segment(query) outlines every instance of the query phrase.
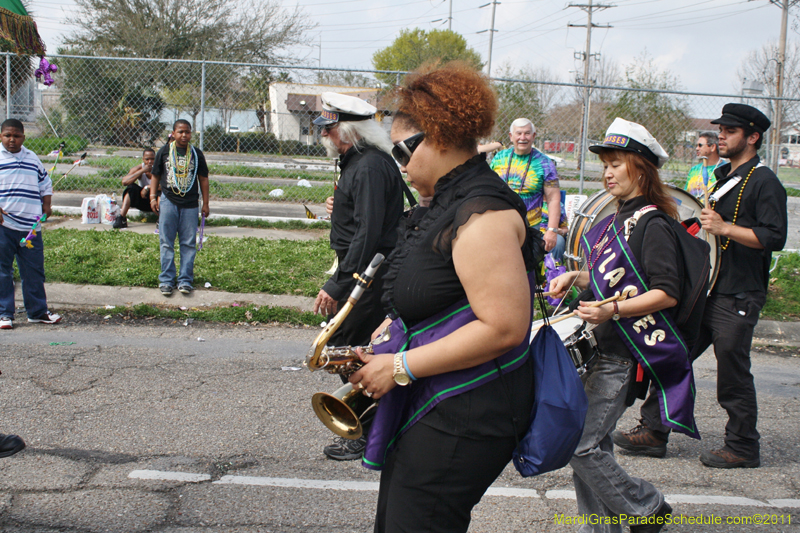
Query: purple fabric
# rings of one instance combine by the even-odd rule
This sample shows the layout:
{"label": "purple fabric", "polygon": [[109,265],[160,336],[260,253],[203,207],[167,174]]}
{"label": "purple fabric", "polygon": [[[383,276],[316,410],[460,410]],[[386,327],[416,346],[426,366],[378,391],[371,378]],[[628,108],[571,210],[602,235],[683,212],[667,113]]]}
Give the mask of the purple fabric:
{"label": "purple fabric", "polygon": [[[549,290],[551,280],[567,272],[565,266],[556,266],[555,261],[550,253],[545,255],[544,263],[546,270],[546,276],[545,291]],[[551,306],[556,307],[560,306],[563,301],[563,298],[559,299],[552,298],[548,296],[546,300]]]}
{"label": "purple fabric", "polygon": [[[695,389],[689,351],[672,317],[667,313],[660,311],[644,317],[618,319],[615,328],[623,341],[655,385],[658,393],[662,421],[666,426],[694,438],[700,438],[694,419],[694,407]],[[592,266],[590,287],[598,301],[634,289],[636,294],[642,294],[648,290],[646,277],[623,236],[614,236],[623,222],[616,222],[607,228],[609,216],[588,231],[580,241]],[[601,239],[611,238],[606,247],[602,242],[594,253],[591,248]],[[608,232],[603,236],[605,227]]]}
{"label": "purple fabric", "polygon": [[[497,378],[498,374],[496,362],[492,360],[477,366],[419,379],[406,386],[397,386],[381,398],[369,434],[362,464],[368,469],[381,470],[388,452],[400,436],[441,401],[476,388]],[[396,353],[428,344],[446,336],[477,318],[465,298],[441,312],[419,323],[409,330],[400,319],[394,320],[390,326],[390,340],[374,345],[374,353]],[[505,374],[518,368],[526,361],[529,354],[530,338],[526,338],[521,344],[497,358]],[[530,288],[535,288],[534,274],[529,274]]]}

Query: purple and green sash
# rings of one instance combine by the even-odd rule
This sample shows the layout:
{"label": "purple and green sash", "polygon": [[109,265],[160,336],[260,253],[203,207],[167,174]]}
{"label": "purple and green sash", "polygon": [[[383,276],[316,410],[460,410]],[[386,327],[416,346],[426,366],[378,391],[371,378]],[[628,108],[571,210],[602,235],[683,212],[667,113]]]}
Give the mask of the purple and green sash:
{"label": "purple and green sash", "polygon": [[[519,368],[528,359],[530,339],[528,335],[521,344],[497,358],[474,367],[417,379],[407,386],[397,386],[381,398],[368,437],[362,464],[368,469],[382,470],[389,451],[403,433],[445,399],[474,389],[499,377],[497,362],[504,374]],[[446,336],[476,319],[469,302],[465,299],[408,329],[399,317],[390,324],[390,339],[373,346],[375,353],[396,353],[429,344]],[[535,287],[535,275],[529,274],[529,281],[532,292]]]}
{"label": "purple and green sash", "polygon": [[[668,312],[659,311],[643,317],[633,318],[620,318],[616,323],[616,331],[657,388],[662,421],[664,425],[695,438],[700,438],[694,419],[695,386],[688,348],[672,317]],[[615,222],[609,226],[607,217],[588,231],[582,238],[581,243],[592,267],[590,271],[592,291],[598,301],[621,293],[620,301],[648,291],[648,280],[619,229],[624,222]],[[598,243],[596,250],[592,252],[593,243]]]}

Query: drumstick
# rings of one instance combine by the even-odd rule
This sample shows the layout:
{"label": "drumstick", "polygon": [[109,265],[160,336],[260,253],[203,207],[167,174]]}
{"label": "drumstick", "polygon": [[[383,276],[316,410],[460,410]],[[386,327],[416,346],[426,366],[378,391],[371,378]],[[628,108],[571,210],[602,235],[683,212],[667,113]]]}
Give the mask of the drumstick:
{"label": "drumstick", "polygon": [[[615,296],[604,300],[599,302],[594,302],[589,305],[589,307],[599,307],[605,304],[610,303],[619,299],[621,295],[615,295]],[[562,321],[575,315],[576,311],[570,313],[549,321],[551,325]]]}
{"label": "drumstick", "polygon": [[545,297],[549,297],[556,293],[554,293],[551,291],[541,292],[537,290],[537,294],[538,293]]}

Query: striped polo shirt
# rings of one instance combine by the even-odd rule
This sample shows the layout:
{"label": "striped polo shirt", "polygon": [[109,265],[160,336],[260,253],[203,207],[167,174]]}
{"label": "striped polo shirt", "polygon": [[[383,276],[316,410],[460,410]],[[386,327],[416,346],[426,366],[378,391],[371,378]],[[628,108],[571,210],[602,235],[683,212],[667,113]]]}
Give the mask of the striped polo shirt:
{"label": "striped polo shirt", "polygon": [[[543,191],[544,187],[558,187],[559,184],[554,162],[543,153],[533,148],[530,154],[522,155],[517,155],[512,147],[498,152],[492,160],[490,166],[509,186],[512,190],[518,194],[526,205],[528,222],[533,227],[540,227],[542,223]],[[546,229],[546,221],[544,227],[539,229]]]}
{"label": "striped polo shirt", "polygon": [[13,154],[0,144],[0,207],[4,212],[2,225],[10,229],[21,231],[28,231],[42,214],[42,199],[46,196],[52,196],[52,182],[39,158],[32,152],[23,146],[19,152]]}

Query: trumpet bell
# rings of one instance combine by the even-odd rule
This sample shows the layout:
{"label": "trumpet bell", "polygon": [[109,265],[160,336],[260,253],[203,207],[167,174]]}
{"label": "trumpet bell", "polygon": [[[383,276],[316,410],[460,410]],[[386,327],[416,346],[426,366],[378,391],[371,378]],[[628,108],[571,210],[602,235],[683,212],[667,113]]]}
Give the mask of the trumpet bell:
{"label": "trumpet bell", "polygon": [[312,406],[316,415],[329,430],[341,437],[352,440],[358,439],[363,433],[363,428],[361,420],[376,404],[373,400],[362,394],[360,390],[354,389],[350,383],[346,383],[332,394],[319,392],[312,396]]}

